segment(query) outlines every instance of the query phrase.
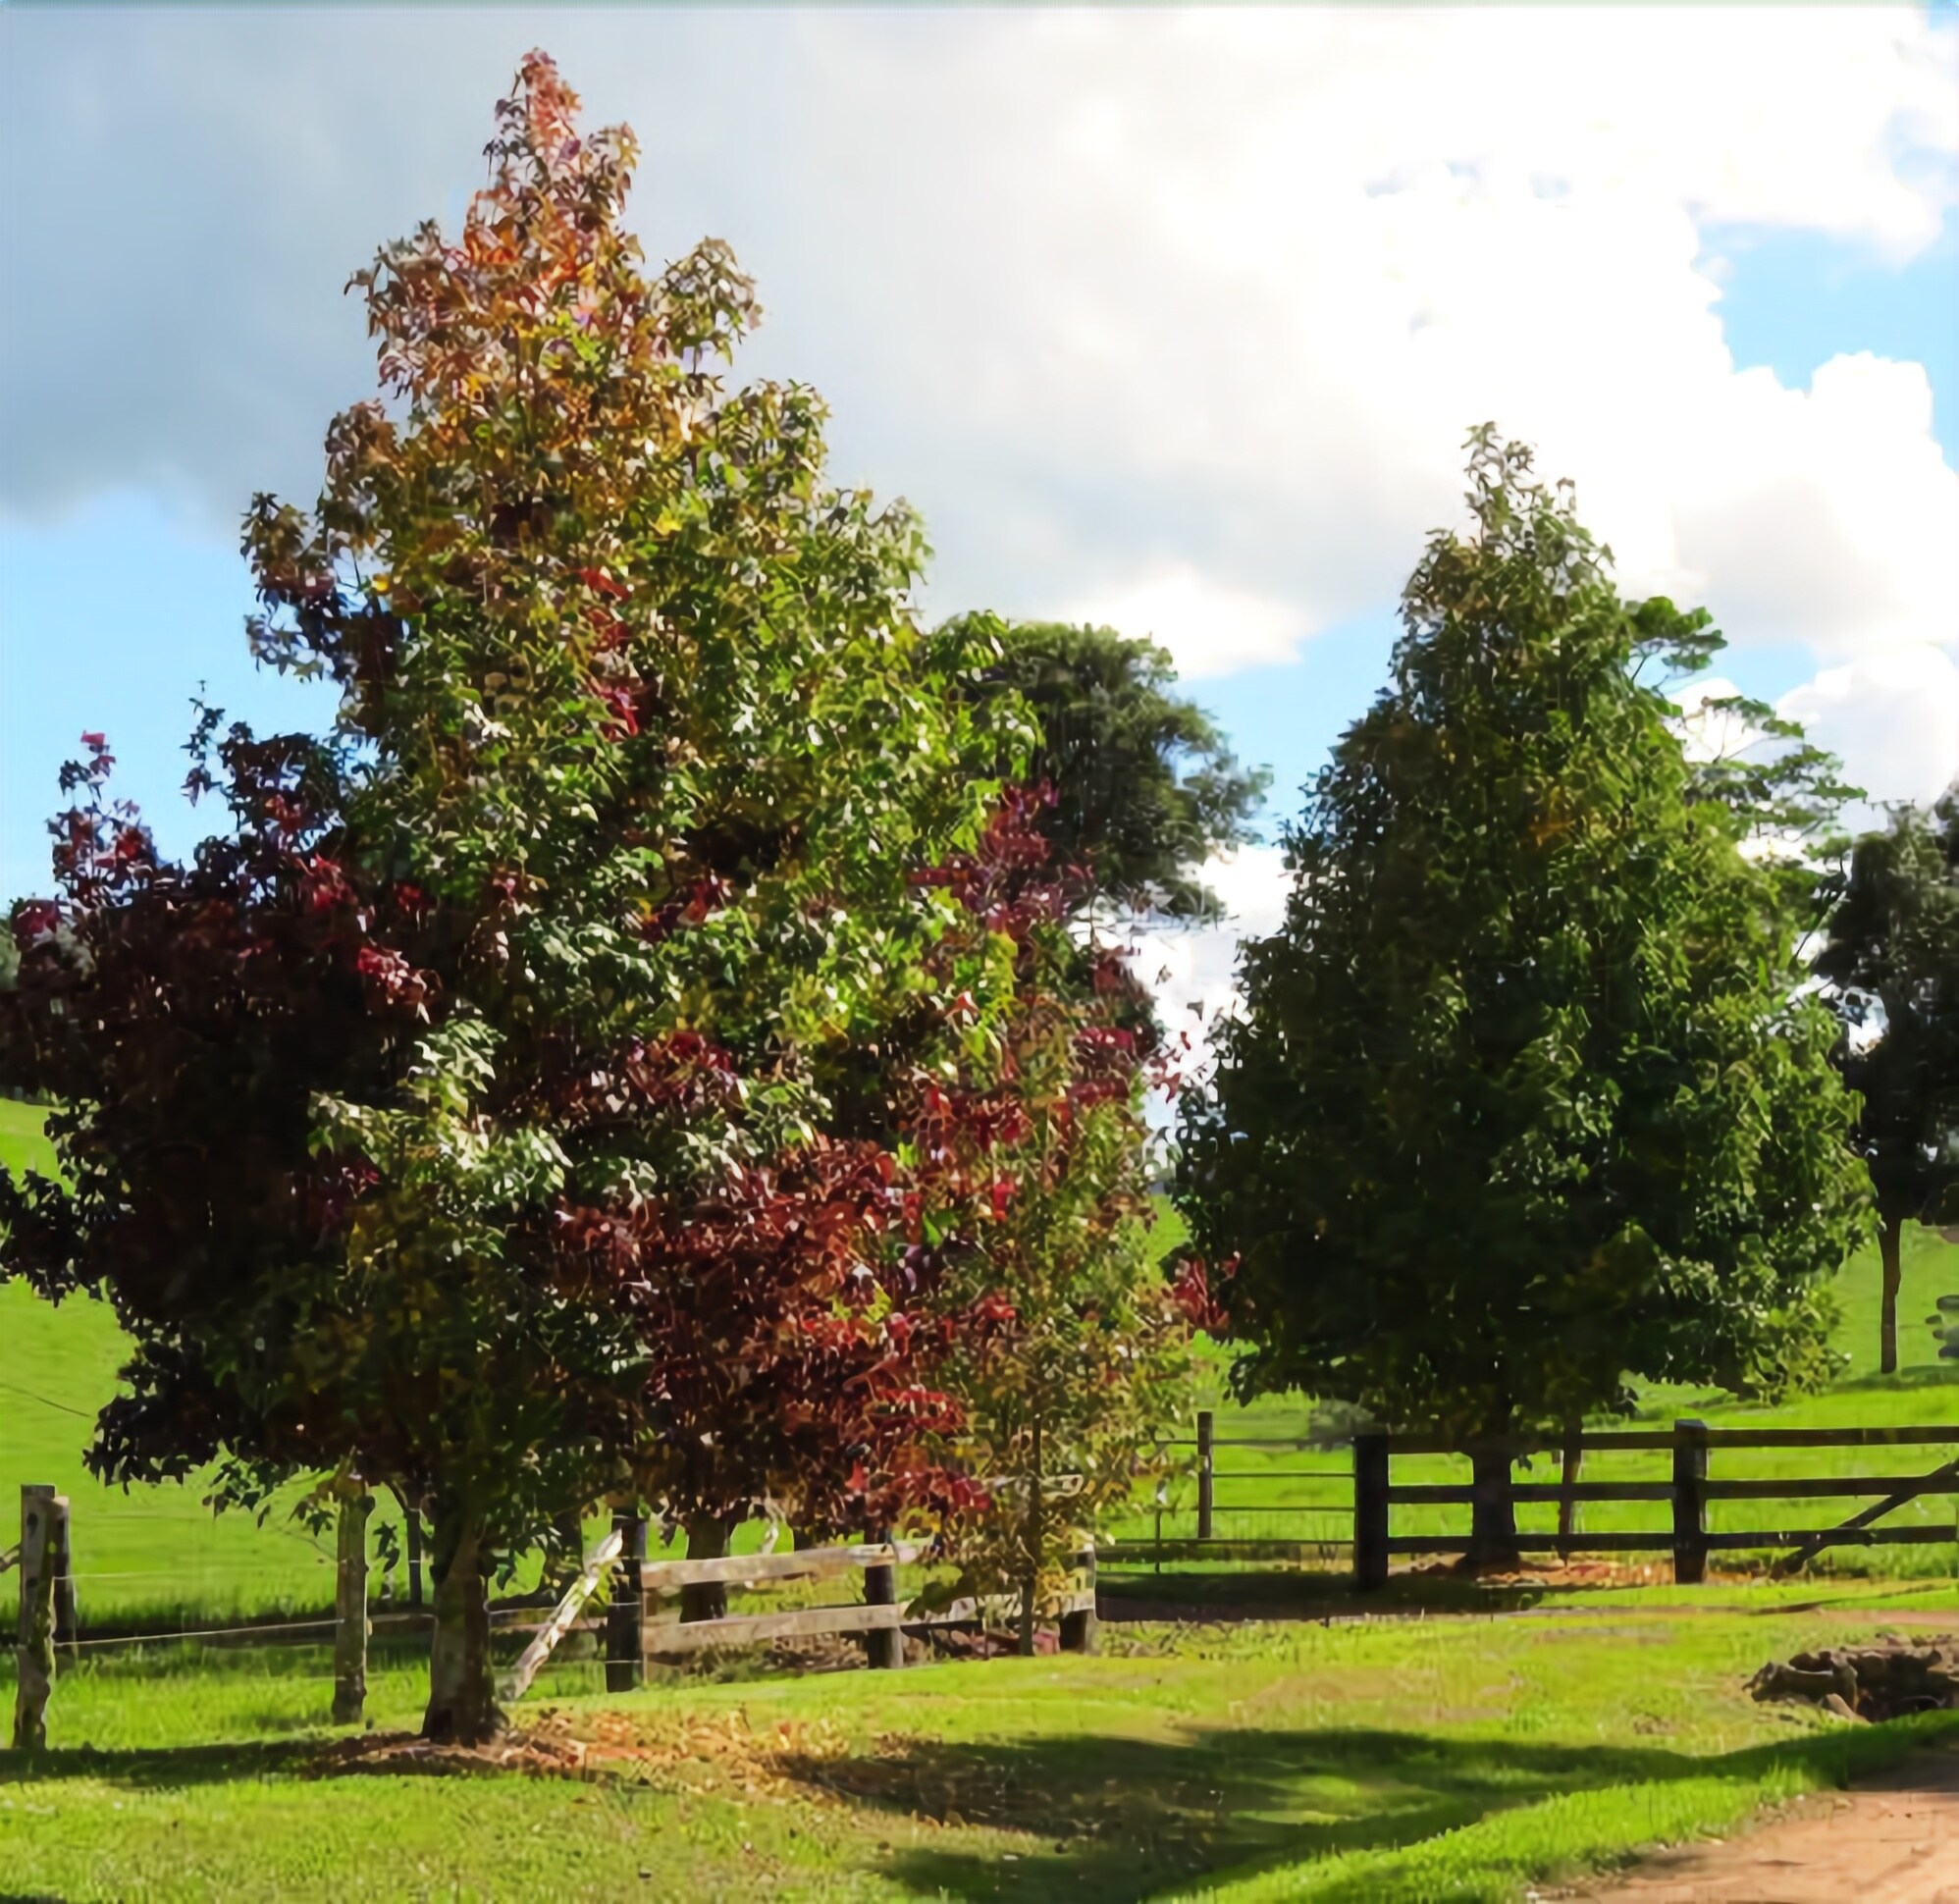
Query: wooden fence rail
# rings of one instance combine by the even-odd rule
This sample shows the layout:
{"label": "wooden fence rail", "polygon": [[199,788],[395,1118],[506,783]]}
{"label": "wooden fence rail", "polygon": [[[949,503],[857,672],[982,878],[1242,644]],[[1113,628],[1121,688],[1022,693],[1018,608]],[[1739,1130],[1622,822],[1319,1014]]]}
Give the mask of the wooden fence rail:
{"label": "wooden fence rail", "polygon": [[[1959,1494],[1959,1461],[1949,1461],[1924,1474],[1744,1478],[1711,1478],[1708,1459],[1715,1451],[1959,1445],[1959,1425],[1827,1429],[1713,1429],[1696,1419],[1680,1419],[1670,1431],[1603,1431],[1566,1441],[1525,1436],[1481,1444],[1478,1452],[1518,1455],[1541,1453],[1636,1450],[1672,1453],[1670,1482],[1519,1483],[1508,1475],[1501,1485],[1392,1484],[1390,1463],[1395,1455],[1469,1454],[1463,1443],[1428,1434],[1362,1434],[1354,1442],[1353,1570],[1356,1587],[1366,1592],[1385,1585],[1392,1556],[1464,1554],[1472,1547],[1467,1535],[1397,1536],[1389,1531],[1395,1506],[1581,1503],[1658,1503],[1671,1508],[1668,1529],[1561,1534],[1518,1532],[1514,1544],[1519,1553],[1670,1553],[1676,1583],[1699,1584],[1711,1553],[1783,1548],[1796,1550],[1784,1569],[1832,1546],[1916,1545],[1959,1542],[1959,1510],[1952,1523],[1885,1528],[1876,1524],[1883,1515],[1927,1494]],[[1879,1503],[1838,1525],[1714,1532],[1707,1527],[1707,1507],[1717,1501],[1826,1500],[1879,1496]]]}
{"label": "wooden fence rail", "polygon": [[[645,1612],[643,1654],[648,1662],[715,1647],[755,1644],[771,1639],[859,1633],[868,1636],[872,1665],[888,1668],[904,1666],[906,1628],[968,1624],[1008,1613],[1020,1604],[1018,1594],[1003,1594],[963,1601],[926,1614],[913,1614],[897,1600],[896,1569],[926,1558],[924,1549],[887,1541],[768,1555],[651,1563],[640,1568]],[[731,1585],[840,1577],[858,1571],[865,1574],[865,1596],[861,1602],[685,1622],[665,1609],[686,1586],[718,1582]],[[1096,1560],[1092,1547],[1076,1556],[1077,1585],[1062,1603],[1060,1642],[1065,1651],[1094,1652],[1097,1632]]]}
{"label": "wooden fence rail", "polygon": [[[1590,1533],[1519,1533],[1516,1546],[1525,1553],[1668,1553],[1681,1583],[1702,1581],[1710,1553],[1787,1549],[1777,1570],[1789,1571],[1830,1547],[1934,1544],[1959,1540],[1959,1460],[1923,1473],[1776,1477],[1710,1475],[1709,1458],[1739,1451],[1959,1448],[1959,1424],[1827,1428],[1719,1428],[1684,1419],[1667,1428],[1587,1431],[1570,1444],[1560,1435],[1522,1435],[1484,1441],[1479,1449],[1510,1457],[1619,1453],[1670,1454],[1671,1477],[1666,1480],[1519,1482],[1511,1475],[1495,1496],[1513,1505],[1647,1504],[1668,1509],[1665,1528]],[[1395,1556],[1462,1554],[1471,1546],[1467,1534],[1401,1535],[1389,1530],[1392,1507],[1472,1506],[1481,1498],[1474,1482],[1390,1484],[1390,1462],[1397,1456],[1469,1455],[1470,1449],[1456,1437],[1427,1432],[1356,1435],[1350,1469],[1325,1466],[1234,1468],[1219,1465],[1220,1452],[1330,1454],[1325,1444],[1306,1440],[1220,1436],[1211,1410],[1197,1415],[1195,1439],[1163,1441],[1159,1448],[1194,1452],[1196,1538],[1164,1540],[1168,1485],[1158,1490],[1153,1546],[1158,1561],[1172,1549],[1190,1558],[1286,1545],[1284,1519],[1349,1513],[1347,1503],[1317,1507],[1261,1496],[1220,1499],[1220,1483],[1336,1480],[1350,1483],[1351,1540],[1299,1540],[1291,1545],[1350,1549],[1356,1585],[1379,1587]],[[1711,1532],[1707,1509],[1715,1503],[1873,1498],[1875,1504],[1832,1526]],[[1885,1527],[1883,1518],[1911,1502],[1935,1493],[1955,1496],[1955,1523]],[[1221,1518],[1255,1515],[1272,1532],[1252,1541],[1218,1537]]]}

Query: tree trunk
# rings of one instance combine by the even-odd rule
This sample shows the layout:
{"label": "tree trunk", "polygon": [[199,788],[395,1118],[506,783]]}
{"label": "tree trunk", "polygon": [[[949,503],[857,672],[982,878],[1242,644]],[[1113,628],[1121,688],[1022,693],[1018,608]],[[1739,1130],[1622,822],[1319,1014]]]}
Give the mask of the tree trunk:
{"label": "tree trunk", "polygon": [[1507,1494],[1513,1459],[1507,1449],[1474,1443],[1469,1449],[1472,1465],[1472,1485],[1485,1495],[1473,1503],[1470,1546],[1459,1564],[1459,1570],[1469,1574],[1518,1570],[1522,1562],[1517,1541],[1514,1503]]}
{"label": "tree trunk", "polygon": [[421,1612],[424,1603],[423,1582],[424,1563],[423,1519],[422,1507],[419,1496],[411,1500],[397,1491],[397,1498],[401,1500],[406,1540],[406,1560],[408,1587],[408,1605],[412,1611]]}
{"label": "tree trunk", "polygon": [[1881,1283],[1880,1374],[1896,1373],[1898,1363],[1897,1333],[1897,1311],[1901,1278],[1901,1240],[1902,1218],[1886,1215],[1880,1230]]}
{"label": "tree trunk", "polygon": [[1029,1478],[1029,1502],[1025,1538],[1027,1554],[1018,1635],[1018,1653],[1024,1657],[1033,1657],[1035,1650],[1036,1596],[1044,1543],[1040,1424],[1037,1416],[1032,1427],[1032,1470]]}
{"label": "tree trunk", "polygon": [[481,1744],[498,1736],[508,1722],[496,1701],[492,1667],[484,1531],[479,1519],[439,1502],[434,1519],[432,1563],[435,1620],[431,1654],[430,1696],[421,1735],[429,1740],[465,1745]]}
{"label": "tree trunk", "polygon": [[[713,1560],[726,1557],[735,1522],[732,1516],[703,1516],[687,1521],[687,1560]],[[726,1581],[713,1581],[684,1585],[681,1590],[680,1616],[682,1623],[720,1619],[726,1616],[728,1597]]]}
{"label": "tree trunk", "polygon": [[336,1683],[331,1715],[335,1724],[354,1724],[363,1718],[367,1681],[369,1626],[367,1526],[375,1503],[372,1495],[364,1491],[340,1503],[337,1549],[335,1664]]}

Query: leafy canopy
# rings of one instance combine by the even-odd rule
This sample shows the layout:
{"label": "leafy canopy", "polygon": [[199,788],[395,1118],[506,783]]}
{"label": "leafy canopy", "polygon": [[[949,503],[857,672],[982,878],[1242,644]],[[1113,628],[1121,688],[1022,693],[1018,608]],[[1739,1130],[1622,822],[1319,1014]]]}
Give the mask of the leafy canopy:
{"label": "leafy canopy", "polygon": [[1862,1099],[1854,1141],[1871,1174],[1880,1212],[1888,1218],[1929,1218],[1959,1169],[1949,1138],[1959,1124],[1959,796],[1949,795],[1930,814],[1899,806],[1884,828],[1862,835],[1852,851],[1843,889],[1814,963],[1843,1023],[1845,1036],[1837,1054],[1846,1083]]}
{"label": "leafy canopy", "polygon": [[1831,1021],[1799,987],[1787,880],[1738,850],[1757,816],[1684,760],[1668,699],[1636,678],[1642,658],[1690,663],[1720,639],[1664,599],[1624,603],[1567,496],[1527,481],[1529,451],[1481,427],[1470,439],[1472,535],[1437,532],[1405,592],[1392,683],[1343,738],[1286,843],[1295,882],[1282,929],[1243,952],[1244,1013],[1221,1031],[1214,1089],[1185,1104],[1178,1194],[1201,1250],[1238,1266],[1225,1290],[1244,1390],[1291,1388],[1360,1403],[1387,1421],[1437,1420],[1468,1433],[1630,1407],[1637,1380],[1707,1382],[1768,1396],[1825,1373],[1827,1307],[1823,1286],[1862,1235],[1867,1196],[1847,1139],[1855,1108],[1827,1063]]}
{"label": "leafy canopy", "polygon": [[1894,809],[1888,826],[1858,838],[1815,968],[1843,1026],[1835,1056],[1846,1084],[1859,1096],[1853,1144],[1868,1168],[1880,1219],[1884,1281],[1882,1368],[1896,1368],[1896,1310],[1900,1228],[1906,1220],[1935,1221],[1948,1198],[1959,1210],[1959,796],[1949,795],[1929,815],[1907,806]]}
{"label": "leafy canopy", "polygon": [[[1024,771],[1029,785],[1047,785],[1053,798],[1036,822],[1058,866],[1083,868],[1089,873],[1076,904],[1102,899],[1178,918],[1211,917],[1218,905],[1199,875],[1208,855],[1246,842],[1270,772],[1241,767],[1212,717],[1176,690],[1174,662],[1162,648],[1104,627],[1023,621],[1003,627],[999,655],[966,689],[981,706],[1022,705],[1031,710],[1039,733]],[[983,622],[969,615],[944,624],[935,637],[961,649]],[[1004,755],[992,765],[1001,778],[1016,777]]]}

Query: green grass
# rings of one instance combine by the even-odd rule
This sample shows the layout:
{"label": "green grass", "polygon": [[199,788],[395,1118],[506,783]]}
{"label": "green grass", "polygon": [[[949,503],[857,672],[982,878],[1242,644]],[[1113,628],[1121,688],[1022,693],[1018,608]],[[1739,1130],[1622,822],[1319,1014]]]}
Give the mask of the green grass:
{"label": "green grass", "polygon": [[[557,1708],[577,1730],[605,1710],[692,1754],[620,1777],[572,1781],[506,1774],[306,1776],[324,1738],[330,1659],[317,1647],[246,1654],[181,1649],[65,1668],[50,1710],[50,1754],[34,1768],[0,1754],[0,1863],[15,1890],[69,1899],[561,1897],[1083,1899],[1517,1899],[1525,1884],[1609,1867],[1644,1845],[1728,1831],[1764,1804],[1892,1763],[1916,1743],[1959,1740],[1959,1713],[1876,1727],[1843,1727],[1806,1709],[1755,1706],[1742,1687],[1756,1666],[1814,1642],[1822,1617],[1838,1641],[1870,1635],[1905,1611],[1950,1610],[1940,1595],[1846,1589],[1827,1611],[1777,1592],[1714,1591],[1691,1619],[1649,1605],[1532,1617],[1207,1628],[1105,1627],[1105,1656],[927,1666],[895,1676],[846,1672],[734,1685],[676,1684],[603,1700],[590,1664],[556,1666],[520,1714]],[[378,1658],[368,1707],[381,1730],[412,1726],[424,1688],[419,1660]]]}
{"label": "green grass", "polygon": [[14,1173],[28,1168],[52,1175],[55,1165],[52,1147],[41,1132],[44,1114],[42,1108],[0,1096],[0,1166]]}

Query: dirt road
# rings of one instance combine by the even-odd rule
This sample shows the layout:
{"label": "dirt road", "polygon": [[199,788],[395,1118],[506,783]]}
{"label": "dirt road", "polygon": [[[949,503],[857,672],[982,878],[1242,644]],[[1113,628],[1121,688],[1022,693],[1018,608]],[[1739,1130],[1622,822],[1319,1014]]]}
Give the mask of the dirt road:
{"label": "dirt road", "polygon": [[1600,1887],[1566,1894],[1587,1904],[1959,1904],[1959,1750],[1923,1755],[1890,1774],[1848,1791],[1806,1799],[1755,1832],[1722,1843],[1709,1842],[1663,1854]]}

